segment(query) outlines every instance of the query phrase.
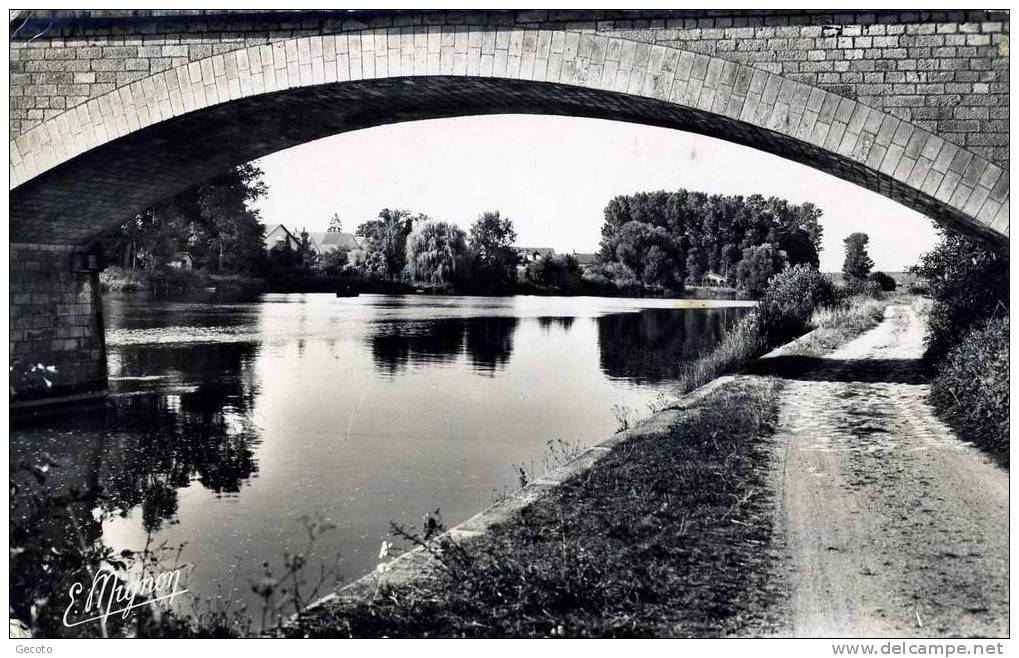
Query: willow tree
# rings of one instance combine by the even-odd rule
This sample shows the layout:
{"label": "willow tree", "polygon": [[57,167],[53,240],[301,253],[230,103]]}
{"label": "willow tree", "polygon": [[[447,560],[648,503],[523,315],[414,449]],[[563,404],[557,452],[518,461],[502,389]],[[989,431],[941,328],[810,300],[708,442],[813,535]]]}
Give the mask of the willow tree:
{"label": "willow tree", "polygon": [[412,233],[407,237],[405,274],[410,280],[441,284],[452,283],[463,278],[468,258],[467,241],[465,232],[455,225],[441,221],[427,221],[417,225]]}

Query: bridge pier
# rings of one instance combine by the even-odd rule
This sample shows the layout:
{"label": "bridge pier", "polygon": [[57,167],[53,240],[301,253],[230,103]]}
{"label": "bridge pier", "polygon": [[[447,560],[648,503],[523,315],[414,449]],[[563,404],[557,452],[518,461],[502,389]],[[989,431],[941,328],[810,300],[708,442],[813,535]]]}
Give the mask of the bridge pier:
{"label": "bridge pier", "polygon": [[10,243],[10,338],[9,348],[10,370],[10,408],[14,409],[99,398],[107,395],[107,377],[105,339],[96,259],[80,247],[65,245]]}

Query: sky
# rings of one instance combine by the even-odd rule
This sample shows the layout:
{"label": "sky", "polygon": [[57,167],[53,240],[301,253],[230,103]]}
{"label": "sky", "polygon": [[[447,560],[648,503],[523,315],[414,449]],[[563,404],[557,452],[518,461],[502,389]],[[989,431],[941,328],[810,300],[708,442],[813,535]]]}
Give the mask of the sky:
{"label": "sky", "polygon": [[289,228],[323,232],[336,212],[349,232],[384,208],[402,208],[468,227],[481,212],[496,209],[513,220],[520,246],[553,247],[558,252],[596,252],[606,203],[614,196],[642,191],[686,189],[712,193],[779,196],[796,203],[811,201],[823,210],[822,271],[841,270],[844,237],[859,230],[870,235],[869,252],[877,269],[895,272],[913,263],[938,240],[931,220],[880,195],[811,168],[748,147],[680,131],[605,120],[550,116],[498,115],[408,122],[340,134],[273,154],[256,162],[265,171],[269,194],[257,203],[265,225],[284,224]]}

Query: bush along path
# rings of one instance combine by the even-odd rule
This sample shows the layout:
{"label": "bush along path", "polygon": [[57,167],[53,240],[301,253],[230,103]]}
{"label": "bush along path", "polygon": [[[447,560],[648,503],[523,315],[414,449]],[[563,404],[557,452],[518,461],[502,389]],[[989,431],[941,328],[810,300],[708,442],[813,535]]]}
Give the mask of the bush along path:
{"label": "bush along path", "polygon": [[773,442],[778,450],[774,463],[777,500],[776,536],[784,550],[790,596],[787,626],[780,632],[794,636],[857,637],[896,636],[1008,636],[1008,473],[976,448],[959,440],[952,430],[936,417],[927,397],[930,389],[921,366],[923,325],[910,305],[893,305],[879,326],[824,357],[790,356],[757,362],[762,371],[782,373],[785,379],[779,402],[779,420]]}

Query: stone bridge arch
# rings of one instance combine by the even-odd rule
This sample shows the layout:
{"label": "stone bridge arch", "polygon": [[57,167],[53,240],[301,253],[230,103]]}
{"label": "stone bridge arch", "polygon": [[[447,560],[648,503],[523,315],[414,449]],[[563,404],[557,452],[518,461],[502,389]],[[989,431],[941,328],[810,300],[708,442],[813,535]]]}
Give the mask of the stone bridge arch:
{"label": "stone bridge arch", "polygon": [[845,96],[722,57],[580,29],[503,28],[445,25],[362,30],[284,39],[214,55],[154,73],[82,103],[24,132],[10,142],[11,239],[19,243],[84,243],[152,203],[241,162],[336,133],[407,120],[491,113],[542,113],[611,119],[680,129],[729,140],[800,162],[878,192],[1008,253],[1008,172],[1002,167],[915,124]]}
{"label": "stone bridge arch", "polygon": [[[400,121],[490,113],[541,113],[628,121],[701,133],[757,148],[820,169],[901,202],[1008,255],[1009,213],[1007,117],[1007,19],[981,12],[823,14],[666,12],[661,18],[631,19],[648,12],[597,11],[582,17],[573,12],[417,12],[380,16],[334,11],[332,17],[304,18],[305,12],[264,12],[262,23],[244,32],[232,12],[121,12],[113,11],[57,12],[12,19],[12,33],[35,21],[30,34],[12,37],[10,176],[10,335],[12,370],[40,363],[57,369],[44,375],[53,385],[22,392],[13,406],[102,395],[106,388],[104,332],[95,270],[87,255],[88,245],[102,232],[157,201],[236,164],[332,134]],[[62,20],[66,25],[51,37],[46,31]]]}

